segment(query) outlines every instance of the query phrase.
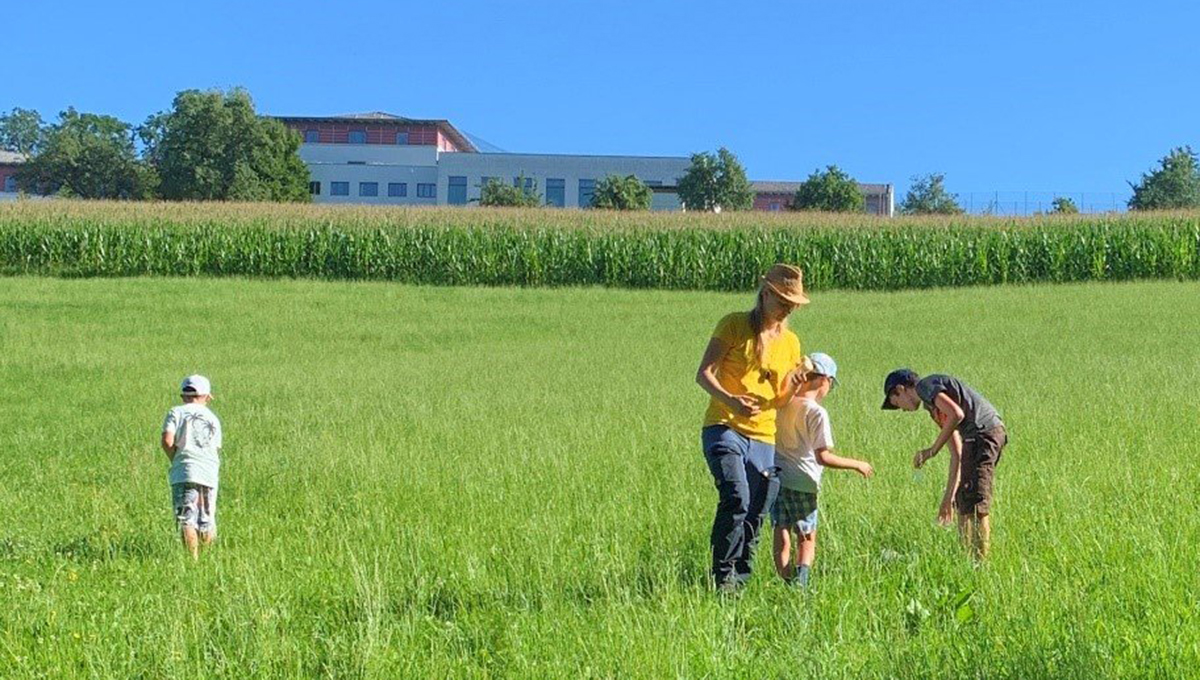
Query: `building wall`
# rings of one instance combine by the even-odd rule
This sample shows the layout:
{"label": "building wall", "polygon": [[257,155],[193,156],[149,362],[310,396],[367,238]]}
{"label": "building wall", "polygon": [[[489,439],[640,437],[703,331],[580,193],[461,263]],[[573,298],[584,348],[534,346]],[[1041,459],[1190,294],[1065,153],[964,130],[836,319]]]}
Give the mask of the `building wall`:
{"label": "building wall", "polygon": [[755,194],[753,209],[765,211],[785,211],[790,209],[795,194],[772,192],[761,192]]}
{"label": "building wall", "polygon": [[[437,196],[421,197],[418,193],[418,184],[427,184],[436,187],[438,182],[437,155],[436,146],[411,146],[356,144],[301,144],[300,156],[309,168],[310,181],[320,183],[320,193],[313,195],[313,202],[394,205],[437,205]],[[388,183],[401,183],[406,185],[406,195],[402,197],[388,196]],[[362,196],[359,186],[366,181],[378,184],[377,196]],[[348,182],[348,195],[336,196],[332,194],[333,182]]]}
{"label": "building wall", "polygon": [[434,125],[409,125],[390,123],[330,123],[290,121],[284,124],[299,132],[304,139],[306,132],[315,130],[319,136],[319,144],[348,144],[350,131],[364,131],[367,145],[396,145],[396,135],[400,132],[408,132],[408,145],[421,146],[433,146],[439,150],[458,151],[454,143]]}
{"label": "building wall", "polygon": [[[795,193],[785,192],[757,192],[755,196],[753,208],[757,210],[768,211],[783,211],[790,210]],[[869,193],[864,195],[865,201],[865,211],[870,214],[886,216],[892,216],[894,212],[894,203],[892,190],[890,185],[883,193]]]}
{"label": "building wall", "polygon": [[[444,153],[439,156],[438,204],[447,204],[449,195],[449,177],[466,177],[468,205],[476,205],[481,193],[483,177],[496,177],[508,184],[521,175],[535,179],[538,193],[545,197],[548,179],[564,180],[564,208],[579,208],[579,179],[598,181],[610,174],[625,175],[633,174],[645,182],[656,182],[666,187],[674,187],[689,165],[690,159],[681,157],[589,156],[577,155]],[[678,210],[680,206],[677,195],[672,192],[655,192],[651,207],[656,210]]]}
{"label": "building wall", "polygon": [[16,194],[15,181],[15,175],[20,166],[16,164],[0,163],[0,193],[9,194]]}

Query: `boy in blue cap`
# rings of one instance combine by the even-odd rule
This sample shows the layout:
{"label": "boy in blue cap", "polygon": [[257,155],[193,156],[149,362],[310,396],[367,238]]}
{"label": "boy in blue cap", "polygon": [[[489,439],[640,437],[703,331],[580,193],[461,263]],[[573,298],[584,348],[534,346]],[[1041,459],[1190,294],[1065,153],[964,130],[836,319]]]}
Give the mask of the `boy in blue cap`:
{"label": "boy in blue cap", "polygon": [[873,470],[870,464],[836,455],[833,451],[833,439],[828,413],[821,403],[836,384],[837,365],[828,354],[812,353],[796,374],[798,383],[794,396],[777,414],[775,461],[780,470],[780,489],[771,509],[774,537],[774,557],[777,574],[787,582],[807,587],[811,568],[815,558],[818,505],[817,499],[824,467],[855,470],[864,477],[873,476]]}
{"label": "boy in blue cap", "polygon": [[914,467],[919,468],[949,443],[951,448],[950,473],[938,517],[943,524],[949,523],[953,506],[957,510],[960,536],[977,560],[986,558],[990,547],[990,510],[993,494],[994,471],[1008,439],[1004,424],[994,406],[976,390],[954,377],[937,374],[922,378],[910,369],[896,369],[885,378],[883,410],[914,411],[924,405],[941,430],[933,445],[916,453],[913,460]]}

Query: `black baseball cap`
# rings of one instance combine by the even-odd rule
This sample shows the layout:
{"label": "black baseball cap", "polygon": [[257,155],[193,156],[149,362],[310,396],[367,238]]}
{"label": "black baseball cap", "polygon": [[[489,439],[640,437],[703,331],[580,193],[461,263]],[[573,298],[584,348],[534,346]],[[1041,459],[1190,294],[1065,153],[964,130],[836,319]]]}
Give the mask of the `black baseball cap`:
{"label": "black baseball cap", "polygon": [[882,410],[898,410],[895,406],[890,403],[889,397],[892,391],[895,387],[914,383],[919,380],[919,376],[912,369],[902,368],[893,371],[886,376],[884,386],[884,398],[882,406]]}

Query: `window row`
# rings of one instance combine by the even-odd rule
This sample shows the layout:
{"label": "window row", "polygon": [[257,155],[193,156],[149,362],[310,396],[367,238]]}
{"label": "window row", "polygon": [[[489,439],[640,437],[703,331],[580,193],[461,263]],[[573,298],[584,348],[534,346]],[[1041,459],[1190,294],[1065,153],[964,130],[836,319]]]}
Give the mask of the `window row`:
{"label": "window row", "polygon": [[[353,130],[348,132],[348,143],[353,144],[367,144],[366,132],[362,130]],[[305,143],[320,143],[320,133],[318,130],[310,129],[304,132],[304,139]],[[405,145],[409,144],[409,132],[397,132],[395,135],[395,144],[400,145]]]}
{"label": "window row", "polygon": [[[558,207],[566,207],[566,180],[559,178],[546,178],[544,198],[547,205]],[[447,199],[448,204],[467,204],[467,178],[463,176],[450,176],[449,181],[449,189]],[[592,179],[579,179],[578,184],[578,207],[590,207],[594,195],[596,180]],[[528,193],[534,193],[536,182],[534,178],[524,177],[524,190]],[[490,176],[482,176],[478,185],[481,190],[491,181],[502,181],[500,177]],[[522,177],[513,177],[511,186],[522,187]]]}
{"label": "window row", "polygon": [[[547,206],[566,207],[566,180],[559,178],[546,178],[545,183],[544,199]],[[453,205],[464,205],[468,203],[467,187],[468,183],[466,176],[449,176],[448,181],[447,203]],[[578,184],[578,207],[589,207],[594,197],[596,180],[592,179],[579,179]],[[379,197],[380,182],[358,182],[358,197]],[[329,196],[350,196],[350,182],[346,181],[334,181],[329,183]],[[416,183],[416,198],[437,198],[436,183]],[[408,183],[386,183],[387,197],[408,197]],[[522,188],[528,193],[534,193],[536,186],[536,179],[525,176]],[[320,195],[322,190],[321,183],[313,180],[309,184],[310,194]],[[482,176],[478,185],[481,189],[492,181],[501,181],[500,177]],[[522,187],[522,177],[514,177],[511,184],[515,187]],[[646,181],[647,186],[661,186],[661,181]]]}
{"label": "window row", "polygon": [[[358,182],[358,197],[379,197],[380,182]],[[331,181],[329,185],[329,196],[350,196],[350,182],[346,181]],[[386,183],[387,197],[408,197],[408,183]],[[421,198],[436,198],[436,183],[416,183],[416,197]],[[312,181],[308,184],[311,195],[321,195],[321,181]]]}

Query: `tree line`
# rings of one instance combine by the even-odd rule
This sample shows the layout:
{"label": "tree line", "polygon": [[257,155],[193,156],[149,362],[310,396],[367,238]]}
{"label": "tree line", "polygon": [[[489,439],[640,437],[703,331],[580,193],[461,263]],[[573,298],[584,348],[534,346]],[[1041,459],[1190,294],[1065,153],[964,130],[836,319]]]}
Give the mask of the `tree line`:
{"label": "tree line", "polygon": [[156,113],[137,127],[110,115],[80,112],[68,107],[53,123],[45,123],[37,111],[17,108],[0,117],[0,146],[27,156],[16,176],[19,188],[28,193],[92,199],[146,200],[158,198],[170,200],[310,201],[308,168],[299,157],[300,136],[277,120],[257,115],[250,94],[241,88],[227,91],[185,90],[176,95],[169,110]]}

